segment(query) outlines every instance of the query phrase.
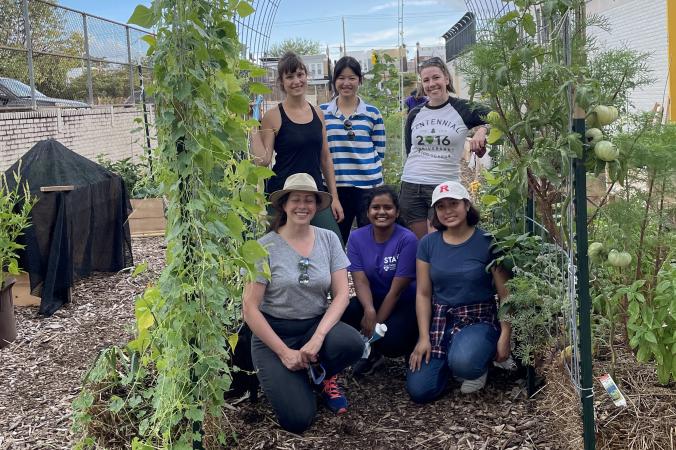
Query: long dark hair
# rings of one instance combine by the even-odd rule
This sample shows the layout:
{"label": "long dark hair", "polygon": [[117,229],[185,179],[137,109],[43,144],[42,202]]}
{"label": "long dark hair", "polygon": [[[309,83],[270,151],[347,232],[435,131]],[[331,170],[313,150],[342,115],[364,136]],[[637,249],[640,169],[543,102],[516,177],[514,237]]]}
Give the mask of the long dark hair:
{"label": "long dark hair", "polygon": [[[374,198],[381,195],[388,195],[391,199],[398,213],[400,212],[400,206],[396,189],[394,187],[387,185],[382,185],[369,190],[367,192],[364,196],[362,202],[361,214],[364,222],[368,222],[368,211]],[[394,222],[405,227],[405,223],[399,215]]]}
{"label": "long dark hair", "polygon": [[288,51],[279,59],[277,69],[278,67],[277,81],[281,90],[284,92],[283,83],[283,78],[286,74],[295,72],[298,70],[303,70],[307,74],[308,72],[307,67],[299,56],[295,52]]}
{"label": "long dark hair", "polygon": [[339,96],[335,84],[337,79],[345,68],[349,68],[357,75],[359,79],[359,83],[361,84],[363,80],[363,75],[362,70],[360,64],[357,59],[351,56],[344,56],[337,61],[334,67],[332,85],[335,96]]}
{"label": "long dark hair", "polygon": [[[464,204],[469,207],[466,218],[466,221],[469,226],[474,226],[478,224],[480,220],[480,213],[478,209],[467,199],[463,199]],[[438,218],[436,209],[435,207],[431,221],[431,225],[436,229],[440,231],[444,231],[448,228],[442,224]]]}

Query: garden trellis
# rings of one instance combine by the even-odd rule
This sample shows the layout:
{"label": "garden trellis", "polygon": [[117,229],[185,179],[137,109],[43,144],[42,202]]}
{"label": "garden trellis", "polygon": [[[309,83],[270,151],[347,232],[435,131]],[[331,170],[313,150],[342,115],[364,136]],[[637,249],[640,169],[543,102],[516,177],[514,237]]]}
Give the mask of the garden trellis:
{"label": "garden trellis", "polygon": [[[563,158],[561,171],[564,178],[561,189],[568,202],[562,206],[557,222],[559,236],[552,236],[537,220],[535,198],[531,187],[525,200],[524,232],[537,233],[557,249],[558,275],[552,280],[550,274],[542,274],[551,283],[557,283],[566,297],[562,312],[568,340],[571,344],[572,354],[568,369],[572,383],[581,397],[585,449],[592,449],[595,445],[591,355],[591,302],[589,292],[589,270],[587,254],[586,170],[584,161],[578,158]],[[552,30],[547,29],[539,7],[531,7],[533,15],[531,40],[557,42],[562,49],[561,62],[567,67],[571,67],[573,39],[571,30],[576,24],[579,30],[584,30],[584,8],[577,9],[575,17],[571,17],[575,10],[571,8],[561,15]],[[513,2],[498,0],[466,0],[467,7],[476,17],[478,39],[487,38],[494,29],[497,20],[513,13],[515,19],[520,15]],[[584,137],[585,125],[585,113],[576,104],[572,84],[567,89],[568,129]],[[529,373],[529,391],[533,391],[532,372]],[[522,6],[527,2],[516,2]]]}

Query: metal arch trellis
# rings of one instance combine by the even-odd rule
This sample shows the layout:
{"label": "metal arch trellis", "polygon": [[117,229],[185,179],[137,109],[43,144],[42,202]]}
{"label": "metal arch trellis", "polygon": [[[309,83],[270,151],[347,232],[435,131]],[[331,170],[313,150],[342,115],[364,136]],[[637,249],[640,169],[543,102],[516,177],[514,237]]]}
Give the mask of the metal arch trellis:
{"label": "metal arch trellis", "polygon": [[[566,365],[573,385],[578,392],[582,403],[582,409],[584,444],[586,450],[595,448],[595,432],[593,402],[591,347],[591,302],[589,296],[589,282],[587,250],[586,207],[586,171],[583,163],[576,159],[570,159],[567,165],[568,170],[563,189],[570,198],[574,198],[574,202],[569,202],[564,213],[567,220],[560,220],[560,235],[566,235],[569,244],[566,249],[554,244],[544,245],[542,251],[549,254],[553,251],[557,254],[559,265],[558,281],[561,287],[561,293],[565,292],[565,301],[562,311],[573,353],[570,365]],[[493,21],[515,8],[513,2],[500,0],[464,0],[468,10],[475,15],[477,38],[480,39],[490,32]],[[564,63],[570,66],[572,56],[571,27],[575,20],[581,20],[568,12],[559,20],[557,37],[564,45]],[[577,109],[574,103],[572,87],[568,87],[569,129],[584,136],[584,112]],[[532,196],[526,202],[525,213],[525,232],[538,233],[545,239],[548,234],[544,227],[535,220],[535,207]],[[548,30],[539,29],[538,37],[549,36]],[[562,226],[564,222],[570,225],[566,228]]]}
{"label": "metal arch trellis", "polygon": [[244,18],[236,17],[234,21],[236,25],[239,38],[242,45],[242,57],[257,63],[267,50],[269,44],[272,28],[276,15],[281,0],[252,0],[252,6],[255,11],[250,15]]}

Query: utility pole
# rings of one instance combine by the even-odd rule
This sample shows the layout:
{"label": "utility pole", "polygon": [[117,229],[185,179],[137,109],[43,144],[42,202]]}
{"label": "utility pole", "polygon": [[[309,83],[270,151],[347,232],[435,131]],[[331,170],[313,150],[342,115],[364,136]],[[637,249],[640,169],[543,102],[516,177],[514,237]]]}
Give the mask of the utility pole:
{"label": "utility pole", "polygon": [[342,21],[342,25],[343,41],[343,52],[342,56],[347,56],[346,42],[345,23],[344,17],[345,16],[341,17]]}
{"label": "utility pole", "polygon": [[[405,97],[403,92],[404,76],[403,70],[404,68],[404,59],[406,55],[403,49],[404,41],[404,0],[398,0],[398,26],[399,30],[398,38],[400,63],[399,78],[399,111],[404,111],[404,101]],[[404,140],[405,130],[405,118],[404,114],[401,114],[401,152],[402,160],[405,156],[405,144]]]}

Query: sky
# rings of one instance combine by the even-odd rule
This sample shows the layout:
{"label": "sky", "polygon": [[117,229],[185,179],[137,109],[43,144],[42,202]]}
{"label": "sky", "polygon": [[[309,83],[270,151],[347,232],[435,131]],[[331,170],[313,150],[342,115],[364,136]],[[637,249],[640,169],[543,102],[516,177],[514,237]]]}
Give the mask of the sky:
{"label": "sky", "polygon": [[[397,46],[398,38],[398,2],[390,0],[343,0],[330,2],[325,0],[279,0],[280,4],[278,8],[270,38],[270,43],[277,43],[289,38],[299,37],[319,41],[323,50],[328,46],[333,57],[337,57],[343,40],[342,25],[342,17],[345,22],[345,43],[348,51],[356,51],[374,48],[392,48]],[[404,42],[410,50],[415,47],[417,41],[423,46],[444,45],[441,35],[454,25],[466,11],[464,0],[404,0]],[[95,15],[125,23],[138,3],[149,5],[149,0],[59,0],[60,4]]]}

